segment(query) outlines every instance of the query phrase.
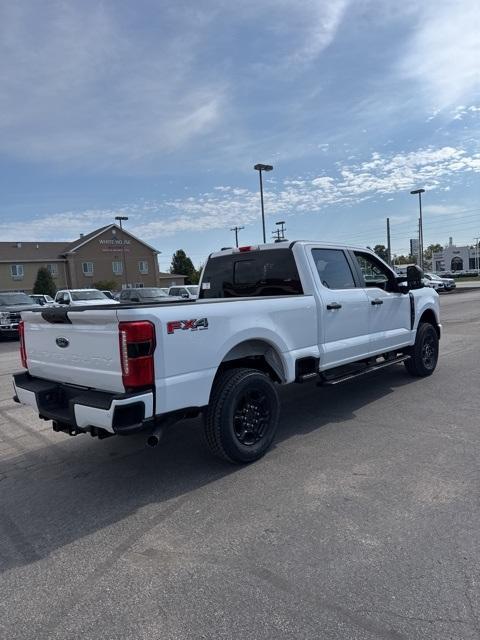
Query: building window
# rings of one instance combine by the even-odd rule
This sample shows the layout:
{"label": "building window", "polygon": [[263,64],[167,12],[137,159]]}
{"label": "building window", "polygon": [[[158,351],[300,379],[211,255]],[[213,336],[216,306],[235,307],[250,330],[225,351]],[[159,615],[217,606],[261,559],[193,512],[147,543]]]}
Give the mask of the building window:
{"label": "building window", "polygon": [[143,260],[141,262],[140,260],[138,264],[139,268],[139,272],[142,274],[148,274],[148,262]]}
{"label": "building window", "polygon": [[123,263],[120,261],[113,261],[112,264],[112,269],[114,274],[117,275],[121,275],[123,272]]}
{"label": "building window", "polygon": [[144,284],[142,283],[134,283],[134,288],[144,288]]}
{"label": "building window", "polygon": [[48,271],[52,277],[56,277],[58,275],[58,271],[57,264],[47,264],[46,267]]}
{"label": "building window", "polygon": [[84,275],[87,276],[92,276],[94,270],[93,266],[93,262],[83,262],[82,265],[82,270]]}
{"label": "building window", "polygon": [[10,265],[10,270],[12,279],[17,280],[23,279],[24,275],[24,268],[22,264],[12,264],[14,265]]}
{"label": "building window", "polygon": [[451,270],[454,271],[459,271],[463,270],[463,260],[459,257],[457,256],[452,258],[451,263]]}

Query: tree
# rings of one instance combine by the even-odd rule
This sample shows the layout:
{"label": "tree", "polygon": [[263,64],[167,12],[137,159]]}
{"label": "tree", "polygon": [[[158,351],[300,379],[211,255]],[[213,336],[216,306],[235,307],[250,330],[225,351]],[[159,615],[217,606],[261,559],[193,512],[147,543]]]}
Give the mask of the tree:
{"label": "tree", "polygon": [[374,248],[374,253],[380,257],[380,258],[386,262],[388,262],[388,251],[387,249],[384,245],[380,244],[376,244]]}
{"label": "tree", "polygon": [[427,260],[431,260],[433,256],[433,253],[437,253],[442,252],[443,248],[442,245],[438,244],[430,244],[424,251],[424,258]]}
{"label": "tree", "polygon": [[119,283],[114,280],[101,280],[103,281],[98,281],[93,283],[93,287],[99,290],[104,291],[102,290],[114,291],[118,288],[118,284]]}
{"label": "tree", "polygon": [[190,258],[186,254],[184,250],[178,249],[173,255],[170,269],[170,273],[184,275],[186,275],[185,284],[197,284],[199,279],[199,274],[196,270]]}
{"label": "tree", "polygon": [[36,294],[48,295],[54,297],[56,293],[56,287],[54,281],[50,272],[44,267],[39,268],[33,289],[33,293]]}
{"label": "tree", "polygon": [[404,256],[406,255],[399,255],[395,257],[394,261],[396,265],[415,264],[416,264],[417,260],[417,257],[412,255]]}

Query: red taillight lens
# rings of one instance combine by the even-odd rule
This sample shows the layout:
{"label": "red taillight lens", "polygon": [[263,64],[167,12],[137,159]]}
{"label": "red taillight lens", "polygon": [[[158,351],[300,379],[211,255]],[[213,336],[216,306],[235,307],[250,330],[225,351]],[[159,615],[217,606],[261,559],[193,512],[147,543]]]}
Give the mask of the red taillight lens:
{"label": "red taillight lens", "polygon": [[240,252],[247,252],[252,250],[255,248],[252,246],[242,246],[238,248]]}
{"label": "red taillight lens", "polygon": [[27,363],[27,359],[25,343],[24,326],[24,321],[21,320],[19,323],[18,328],[20,344],[20,349],[21,365],[26,369],[28,368]]}
{"label": "red taillight lens", "polygon": [[125,388],[132,388],[150,386],[154,385],[154,361],[153,357],[155,346],[155,329],[153,323],[146,321],[119,322],[119,340],[123,382]]}

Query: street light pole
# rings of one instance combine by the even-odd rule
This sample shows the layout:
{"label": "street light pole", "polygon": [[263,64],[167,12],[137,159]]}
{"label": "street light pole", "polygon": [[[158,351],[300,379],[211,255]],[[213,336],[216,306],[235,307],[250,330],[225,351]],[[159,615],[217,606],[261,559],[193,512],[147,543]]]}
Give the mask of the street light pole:
{"label": "street light pole", "polygon": [[244,229],[243,225],[242,227],[235,226],[235,227],[230,229],[230,230],[235,232],[235,238],[236,246],[238,249],[238,233],[239,231]]}
{"label": "street light pole", "polygon": [[475,266],[477,273],[477,277],[480,273],[479,254],[479,247],[480,237],[476,237],[475,240]]}
{"label": "street light pole", "polygon": [[262,171],[268,172],[273,170],[273,166],[264,164],[256,164],[253,169],[259,171],[260,188],[261,206],[262,219],[263,239],[263,243],[266,243],[265,218],[264,209],[263,188]]}
{"label": "street light pole", "polygon": [[423,255],[423,228],[422,209],[422,205],[421,194],[425,193],[425,189],[421,188],[419,189],[413,190],[409,193],[412,195],[418,195],[419,199],[419,244],[420,262],[419,266],[423,269],[424,258]]}
{"label": "street light pole", "polygon": [[128,288],[128,279],[126,262],[125,253],[125,245],[123,236],[123,232],[122,221],[127,221],[129,217],[125,216],[117,216],[116,215],[115,220],[119,221],[120,228],[121,232],[122,252],[123,266],[125,278],[125,288]]}

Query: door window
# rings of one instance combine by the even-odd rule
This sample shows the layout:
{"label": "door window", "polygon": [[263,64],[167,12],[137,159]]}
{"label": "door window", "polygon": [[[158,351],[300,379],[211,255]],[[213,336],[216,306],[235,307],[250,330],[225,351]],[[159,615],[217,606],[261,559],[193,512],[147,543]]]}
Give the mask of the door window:
{"label": "door window", "polygon": [[358,252],[354,252],[364,278],[366,287],[374,287],[386,289],[388,283],[392,277],[390,270],[373,256],[369,254]]}
{"label": "door window", "polygon": [[345,254],[342,250],[336,249],[312,249],[312,253],[319,276],[321,282],[324,287],[331,289],[352,289],[356,287],[353,275],[349,264]]}

